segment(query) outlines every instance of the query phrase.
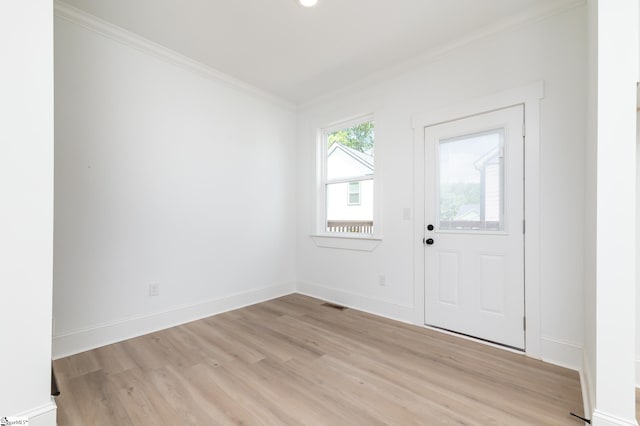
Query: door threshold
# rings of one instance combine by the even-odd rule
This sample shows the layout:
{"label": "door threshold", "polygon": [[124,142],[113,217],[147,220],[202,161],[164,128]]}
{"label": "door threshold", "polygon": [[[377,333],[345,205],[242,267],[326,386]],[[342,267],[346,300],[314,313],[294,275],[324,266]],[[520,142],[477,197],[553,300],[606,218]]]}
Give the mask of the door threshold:
{"label": "door threshold", "polygon": [[471,341],[482,344],[499,349],[518,354],[526,355],[526,350],[517,348],[487,340],[457,332],[435,326],[425,324],[423,327],[438,332],[455,337]]}

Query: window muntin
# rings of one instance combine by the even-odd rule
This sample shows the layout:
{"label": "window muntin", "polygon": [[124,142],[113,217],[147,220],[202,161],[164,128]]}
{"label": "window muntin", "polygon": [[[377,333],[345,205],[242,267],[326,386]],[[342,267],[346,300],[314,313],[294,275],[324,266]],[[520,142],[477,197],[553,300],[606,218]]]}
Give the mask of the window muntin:
{"label": "window muntin", "polygon": [[322,164],[322,180],[321,187],[324,195],[323,200],[323,223],[321,229],[326,233],[373,234],[374,186],[375,167],[374,162],[374,120],[363,120],[324,130],[322,134],[323,159]]}

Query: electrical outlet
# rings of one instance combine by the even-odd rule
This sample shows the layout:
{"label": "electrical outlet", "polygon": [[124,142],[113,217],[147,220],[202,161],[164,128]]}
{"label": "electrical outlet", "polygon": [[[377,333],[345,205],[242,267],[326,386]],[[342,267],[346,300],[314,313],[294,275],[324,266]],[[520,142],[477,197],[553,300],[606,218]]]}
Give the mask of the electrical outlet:
{"label": "electrical outlet", "polygon": [[386,276],[381,274],[380,276],[379,274],[379,286],[385,287],[386,285]]}
{"label": "electrical outlet", "polygon": [[159,296],[160,292],[160,284],[158,283],[151,283],[153,284],[149,284],[149,296]]}

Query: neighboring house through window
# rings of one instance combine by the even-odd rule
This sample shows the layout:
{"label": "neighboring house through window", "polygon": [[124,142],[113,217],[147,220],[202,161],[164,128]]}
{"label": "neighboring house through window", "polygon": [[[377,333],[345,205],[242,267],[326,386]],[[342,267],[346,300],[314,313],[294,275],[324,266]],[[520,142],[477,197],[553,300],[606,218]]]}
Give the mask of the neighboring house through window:
{"label": "neighboring house through window", "polygon": [[321,185],[323,205],[322,210],[323,223],[321,231],[327,233],[373,234],[374,226],[373,218],[374,206],[374,123],[370,116],[365,119],[344,123],[322,131],[322,180]]}

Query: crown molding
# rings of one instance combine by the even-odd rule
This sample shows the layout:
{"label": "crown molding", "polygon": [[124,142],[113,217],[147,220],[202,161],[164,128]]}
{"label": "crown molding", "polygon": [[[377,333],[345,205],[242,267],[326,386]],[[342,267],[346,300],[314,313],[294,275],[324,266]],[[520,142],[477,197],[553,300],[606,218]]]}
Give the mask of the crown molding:
{"label": "crown molding", "polygon": [[66,20],[98,34],[137,50],[215,81],[223,83],[230,87],[237,89],[290,110],[296,110],[296,104],[276,96],[254,86],[168,48],[99,18],[84,11],[59,0],[54,0],[54,12],[55,16]]}
{"label": "crown molding", "polygon": [[485,27],[471,34],[450,42],[425,51],[424,52],[390,67],[386,67],[365,76],[357,82],[319,96],[298,103],[298,109],[303,110],[311,108],[323,102],[329,101],[338,97],[364,88],[409,71],[417,67],[424,66],[437,61],[443,57],[467,46],[498,34],[510,32],[520,27],[533,24],[563,13],[586,4],[586,0],[557,0],[552,4],[535,7],[524,12],[505,19]]}
{"label": "crown molding", "polygon": [[472,34],[449,43],[426,51],[421,54],[395,65],[372,73],[357,82],[319,96],[298,103],[289,101],[254,86],[168,48],[99,18],[60,0],[54,0],[55,16],[62,18],[108,38],[213,80],[271,102],[279,106],[293,111],[306,109],[318,104],[408,71],[414,67],[423,66],[436,61],[440,58],[480,40],[549,18],[585,4],[587,0],[558,0],[551,5],[537,7],[484,28]]}

